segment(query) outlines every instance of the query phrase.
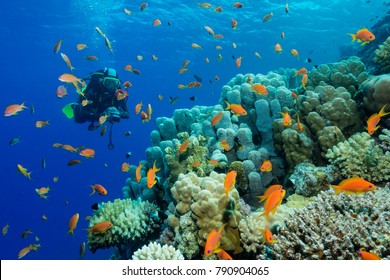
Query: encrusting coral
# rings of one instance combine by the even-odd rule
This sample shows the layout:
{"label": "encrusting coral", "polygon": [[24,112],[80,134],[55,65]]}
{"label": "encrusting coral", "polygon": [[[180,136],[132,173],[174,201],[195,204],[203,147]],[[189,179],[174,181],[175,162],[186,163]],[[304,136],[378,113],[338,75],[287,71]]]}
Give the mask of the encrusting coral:
{"label": "encrusting coral", "polygon": [[157,213],[158,207],[154,204],[147,201],[144,202],[140,199],[136,200],[126,199],[116,199],[112,202],[104,202],[99,205],[99,209],[95,210],[89,222],[89,227],[91,228],[101,222],[111,222],[114,226],[104,233],[90,234],[88,237],[88,246],[91,251],[94,252],[98,249],[103,249],[118,245],[128,244],[134,241],[138,241],[143,240],[159,226],[159,218]]}
{"label": "encrusting coral", "polygon": [[258,255],[258,259],[282,259],[299,260],[303,259],[310,260],[341,260],[360,259],[358,252],[362,249],[377,254],[383,259],[390,259],[390,193],[388,188],[384,188],[358,195],[343,194],[334,195],[334,190],[323,191],[311,202],[305,207],[295,210],[295,214],[285,221],[286,226],[280,228],[274,238],[277,242],[263,248],[262,253]]}
{"label": "encrusting coral", "polygon": [[329,149],[326,155],[330,162],[338,168],[343,176],[347,178],[356,177],[356,176],[361,177],[369,181],[378,182],[386,181],[390,180],[390,154],[389,150],[384,153],[380,147],[368,133],[363,132],[361,133],[357,133],[351,136],[348,140],[341,142]]}
{"label": "encrusting coral", "polygon": [[162,246],[158,243],[154,242],[150,242],[147,246],[145,245],[140,249],[134,252],[134,253],[132,257],[133,260],[184,260],[184,258],[181,252],[170,245],[164,245]]}

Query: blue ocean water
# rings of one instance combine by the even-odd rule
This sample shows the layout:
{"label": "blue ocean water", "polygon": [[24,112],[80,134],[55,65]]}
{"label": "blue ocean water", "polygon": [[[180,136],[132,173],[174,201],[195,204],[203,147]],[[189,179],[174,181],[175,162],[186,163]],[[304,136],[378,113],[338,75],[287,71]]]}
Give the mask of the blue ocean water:
{"label": "blue ocean water", "polygon": [[[9,225],[8,233],[0,238],[0,259],[16,259],[19,251],[33,242],[42,244],[38,251],[27,254],[23,259],[79,259],[79,244],[86,241],[88,222],[85,217],[92,214],[91,204],[121,198],[127,175],[119,170],[125,161],[135,165],[145,158],[145,150],[150,144],[150,132],[156,128],[154,119],[163,116],[171,117],[175,109],[203,105],[217,105],[222,86],[238,73],[263,73],[280,68],[310,68],[315,64],[334,62],[339,59],[339,47],[350,43],[351,39],[346,33],[354,33],[362,27],[370,27],[385,10],[383,1],[370,0],[343,0],[289,1],[289,13],[285,12],[285,0],[271,1],[242,0],[242,9],[233,8],[234,1],[210,1],[214,7],[221,5],[224,9],[221,13],[199,7],[196,1],[158,0],[148,2],[148,7],[140,12],[141,1],[92,1],[88,0],[52,1],[43,0],[33,1],[20,0],[3,2],[0,17],[1,65],[0,69],[1,107],[3,112],[8,105],[24,102],[28,108],[16,116],[4,117],[0,123],[2,192],[0,198],[0,226]],[[99,137],[99,130],[87,131],[88,124],[78,124],[64,116],[61,110],[67,104],[77,100],[77,92],[69,85],[69,95],[62,99],[55,97],[56,88],[60,85],[59,76],[70,71],[59,54],[67,54],[75,68],[73,75],[86,78],[90,72],[107,67],[117,68],[121,81],[131,80],[128,103],[130,120],[123,120],[113,128],[114,150],[107,149],[108,134]],[[76,154],[51,147],[55,143],[69,144],[75,147],[84,146],[95,149],[97,155],[92,159],[85,159]],[[142,123],[140,117],[133,112],[136,103],[151,104],[153,109],[152,122]],[[74,236],[67,235],[69,218],[76,213],[80,213],[80,219]],[[182,90],[177,88],[177,84],[186,84],[194,80],[194,74],[202,78],[202,87]],[[84,259],[108,259],[112,251],[100,250],[93,254],[87,250]],[[90,185],[100,183],[109,191],[107,196],[91,195]],[[103,39],[94,29],[97,25],[113,43],[113,54],[108,50]],[[51,187],[47,201],[36,194],[35,188]],[[31,172],[31,181],[16,171],[19,163]],[[205,30],[204,25],[210,26],[217,33],[223,34],[223,39],[215,39]],[[188,72],[181,75],[177,73],[183,61],[189,59]],[[128,63],[142,72],[139,76],[123,70]],[[49,120],[49,125],[42,128],[34,127],[37,120]],[[82,164],[68,167],[67,162],[72,159],[82,159]],[[61,51],[53,54],[54,44],[62,38]],[[280,56],[274,52],[275,43],[280,43],[284,50]],[[237,69],[233,57],[242,56],[242,65]],[[269,21],[263,24],[263,16],[271,12],[275,15]],[[19,135],[21,143],[9,146],[9,141]],[[99,61],[88,61],[83,58],[88,55],[97,55]],[[89,47],[79,52],[75,46],[82,42]],[[292,48],[299,50],[300,60],[290,54]],[[231,26],[232,17],[239,22],[235,31]],[[23,230],[33,231],[25,239],[21,238]],[[154,27],[152,23],[157,17],[163,25]],[[177,103],[170,105],[169,98],[179,97]],[[201,45],[202,49],[191,48],[192,42]],[[136,59],[137,54],[145,57],[141,62]],[[123,135],[127,130],[132,131],[131,137]],[[133,154],[129,160],[125,156],[130,150]],[[125,14],[123,8],[133,11],[130,15]],[[41,167],[43,157],[46,161],[46,168]],[[261,54],[262,58],[254,56],[255,51]],[[311,64],[304,62],[308,58],[313,59]],[[285,32],[285,39],[281,40],[281,32]],[[44,222],[41,215],[45,215],[49,218]],[[152,54],[158,57],[157,62],[152,59]],[[222,54],[222,60],[218,62],[218,54]],[[217,74],[220,79],[218,83],[214,78]],[[55,175],[60,179],[53,183]],[[158,95],[165,96],[160,102]],[[207,56],[211,62],[204,62]],[[195,102],[189,99],[195,95]],[[238,46],[232,49],[233,42]],[[222,50],[215,49],[218,44]],[[36,111],[31,114],[32,106]]]}

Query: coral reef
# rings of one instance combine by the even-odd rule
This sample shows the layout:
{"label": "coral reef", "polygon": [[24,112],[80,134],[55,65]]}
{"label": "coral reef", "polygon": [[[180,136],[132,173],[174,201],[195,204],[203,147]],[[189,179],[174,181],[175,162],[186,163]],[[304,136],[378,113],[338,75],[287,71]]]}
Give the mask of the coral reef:
{"label": "coral reef", "polygon": [[328,189],[331,184],[337,180],[341,179],[341,177],[338,168],[332,165],[329,165],[325,167],[318,167],[310,163],[301,163],[296,166],[293,173],[289,178],[293,185],[295,190],[295,193],[301,195],[308,197],[317,195],[320,191]]}
{"label": "coral reef", "polygon": [[377,254],[384,259],[388,259],[390,255],[390,195],[389,188],[384,188],[358,196],[344,194],[334,195],[333,190],[321,192],[314,201],[303,208],[295,210],[295,214],[285,221],[286,227],[279,227],[278,234],[273,237],[279,241],[271,245],[264,247],[257,259],[288,259],[299,260],[304,259],[315,260],[319,259],[326,260],[342,260],[359,259],[358,253],[361,248]]}
{"label": "coral reef", "polygon": [[154,242],[150,242],[147,246],[145,245],[140,249],[134,252],[133,256],[132,257],[133,260],[184,260],[184,258],[180,251],[169,245],[164,245],[162,246],[158,243]]}
{"label": "coral reef", "polygon": [[262,231],[266,229],[267,225],[271,230],[277,229],[276,228],[285,226],[284,220],[289,218],[290,215],[293,214],[293,209],[281,205],[274,214],[270,214],[268,224],[264,216],[261,216],[262,212],[256,211],[245,217],[239,222],[239,227],[241,242],[246,253],[258,253],[264,245],[264,237]]}
{"label": "coral reef", "polygon": [[383,106],[387,104],[388,110],[390,110],[390,74],[384,74],[386,75],[373,76],[366,80],[361,86],[363,97],[364,110],[368,113],[368,118],[371,114],[378,113]]}
{"label": "coral reef", "polygon": [[369,181],[378,182],[386,181],[390,180],[390,152],[388,151],[384,153],[380,147],[368,133],[365,132],[361,133],[357,133],[350,137],[347,141],[341,142],[329,149],[326,155],[330,162],[338,168],[343,177],[349,178],[357,176],[361,177]]}
{"label": "coral reef", "polygon": [[376,64],[376,72],[379,73],[389,73],[390,71],[390,35],[383,43],[382,45],[379,45],[378,49],[375,50],[375,56],[373,60]]}
{"label": "coral reef", "polygon": [[345,88],[349,93],[354,94],[357,92],[360,83],[362,83],[368,76],[365,66],[361,61],[359,57],[353,56],[345,60],[340,61],[335,63],[325,64],[320,65],[315,69],[311,70],[308,75],[309,77],[307,86],[309,86],[308,89],[312,89],[319,85],[328,85],[332,86],[336,88],[341,87]]}
{"label": "coral reef", "polygon": [[88,237],[88,246],[91,251],[94,252],[98,249],[108,248],[112,246],[127,244],[136,241],[144,240],[150,233],[154,232],[159,225],[160,220],[157,213],[158,207],[152,203],[140,201],[141,199],[136,200],[126,199],[116,199],[112,202],[104,202],[99,205],[99,209],[95,210],[89,222],[89,227],[91,228],[97,224],[104,221],[113,223],[113,227],[106,232],[99,234],[90,234]]}
{"label": "coral reef", "polygon": [[376,51],[380,45],[384,43],[388,37],[390,33],[390,11],[386,11],[388,12],[382,16],[373,26],[369,28],[372,33],[375,34],[375,40],[361,47],[359,44],[354,45],[352,52],[355,55],[359,56],[366,66],[371,74],[378,75],[386,73],[387,72],[382,72],[382,67],[378,67],[378,64],[374,62],[374,58],[376,55]]}
{"label": "coral reef", "polygon": [[[229,228],[236,229],[241,218],[240,210],[241,206],[238,191],[234,188],[230,191],[228,196],[226,195],[224,185],[225,174],[219,174],[215,172],[211,172],[209,176],[205,177],[199,177],[192,172],[187,174],[180,174],[178,179],[171,190],[173,197],[176,201],[175,214],[168,217],[168,223],[177,231],[181,231],[183,236],[190,233],[184,233],[189,230],[194,233],[193,226],[189,223],[180,223],[181,216],[189,212],[191,213],[191,218],[195,223],[197,227],[197,244],[204,247],[207,235],[213,228],[218,229],[226,222],[225,233]],[[225,250],[234,250],[236,245],[240,241],[223,233],[221,240],[221,247]]]}

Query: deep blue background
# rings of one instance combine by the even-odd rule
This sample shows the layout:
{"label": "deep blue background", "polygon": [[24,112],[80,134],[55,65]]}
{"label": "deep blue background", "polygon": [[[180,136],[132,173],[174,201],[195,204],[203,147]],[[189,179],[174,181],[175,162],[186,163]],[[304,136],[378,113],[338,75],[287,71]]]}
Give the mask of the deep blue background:
{"label": "deep blue background", "polygon": [[[145,150],[150,144],[150,133],[155,127],[154,118],[161,116],[171,117],[174,109],[217,104],[222,86],[239,73],[265,73],[278,67],[298,68],[311,66],[303,61],[309,56],[315,64],[338,61],[338,46],[351,43],[348,34],[375,23],[375,17],[383,14],[384,7],[382,1],[335,0],[289,1],[290,11],[287,15],[284,10],[285,1],[242,1],[244,9],[233,9],[233,1],[212,1],[223,6],[222,14],[198,7],[195,1],[177,1],[169,0],[149,1],[149,7],[142,13],[139,8],[142,1],[28,1],[5,1],[0,11],[0,106],[3,112],[8,105],[25,102],[26,107],[36,107],[33,116],[27,109],[16,116],[2,118],[0,125],[1,136],[0,149],[1,194],[0,199],[0,226],[10,225],[8,234],[0,237],[0,259],[16,259],[18,251],[34,242],[35,235],[39,237],[40,249],[27,255],[24,259],[78,259],[79,244],[86,240],[88,223],[84,218],[92,213],[91,204],[123,197],[121,191],[127,175],[119,171],[124,160],[137,166],[139,160],[145,159]],[[72,73],[79,77],[86,77],[88,73],[106,66],[116,68],[122,81],[128,80],[132,82],[128,104],[132,116],[114,127],[113,136],[115,150],[107,150],[108,136],[100,137],[98,131],[87,131],[87,124],[80,125],[66,118],[61,111],[64,105],[76,100],[77,95],[72,86],[68,87],[70,95],[60,100],[54,94],[59,85],[58,76],[69,71],[59,53],[53,54],[54,44],[60,39],[64,39],[60,52],[67,54],[76,70]],[[95,158],[87,160],[64,150],[51,147],[55,142],[77,146],[85,145],[96,150]],[[141,101],[154,107],[152,122],[142,124],[139,116],[133,113],[134,106]],[[178,90],[176,85],[194,80],[193,74],[203,77],[203,87],[195,89]],[[81,213],[75,236],[66,236],[69,218],[76,212]],[[89,185],[100,183],[108,189],[108,196],[88,195],[92,192]],[[98,25],[113,43],[114,53],[108,51],[101,36],[94,30]],[[92,254],[88,250],[85,259],[107,259],[110,255],[110,249]],[[32,182],[15,171],[18,162],[32,172]],[[35,188],[50,186],[49,200],[41,199],[35,192]],[[225,36],[222,40],[213,39],[204,28],[206,24]],[[191,60],[187,74],[178,75],[177,72],[185,59]],[[128,63],[142,72],[139,76],[123,70]],[[36,120],[49,120],[50,125],[39,129],[35,127]],[[23,140],[20,144],[9,146],[9,139],[19,135]],[[243,57],[241,68],[237,69],[231,55]],[[67,162],[74,158],[83,159],[80,165],[68,167]],[[272,49],[277,42],[285,49],[279,56]],[[274,17],[267,23],[262,22],[263,15],[273,11]],[[300,52],[301,61],[289,54],[292,47]],[[100,57],[96,63],[84,59],[87,54]],[[21,232],[28,229],[34,232],[25,239],[21,239]],[[75,50],[78,43],[85,43],[89,47],[82,51]],[[237,30],[230,28],[233,16],[238,22]],[[162,26],[152,27],[154,18],[162,20]],[[169,96],[180,98],[175,105],[170,105]],[[190,48],[193,42],[203,46],[202,50]],[[44,156],[48,166],[42,170],[41,161]],[[134,12],[128,16],[122,11],[125,7]],[[133,155],[129,161],[124,156],[129,150]],[[132,130],[132,136],[124,137],[125,130]],[[144,55],[144,61],[136,61],[136,55]],[[262,60],[254,56],[255,50],[263,56]],[[218,53],[222,54],[223,62],[217,63]],[[48,221],[41,221],[42,214],[48,215]],[[158,62],[151,59],[152,53],[159,57]],[[158,93],[165,97],[161,102],[157,98]],[[190,101],[189,96],[197,96],[197,101]],[[221,78],[217,84],[214,79],[215,74]],[[56,184],[52,180],[54,176],[60,177]],[[285,40],[281,40],[280,33],[285,32]],[[216,45],[222,46],[222,51],[215,50]],[[237,43],[237,49],[232,49],[232,42]],[[211,63],[204,63],[207,56]]]}

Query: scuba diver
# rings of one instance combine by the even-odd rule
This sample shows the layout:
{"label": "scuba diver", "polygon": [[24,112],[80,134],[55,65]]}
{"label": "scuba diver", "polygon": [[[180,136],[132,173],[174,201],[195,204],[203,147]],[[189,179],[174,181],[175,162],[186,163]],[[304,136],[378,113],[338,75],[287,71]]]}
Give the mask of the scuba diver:
{"label": "scuba diver", "polygon": [[[73,104],[73,107],[75,122],[79,123],[83,123],[87,121],[91,122],[88,128],[89,130],[93,130],[97,127],[93,123],[99,120],[99,117],[103,116],[107,116],[107,121],[111,122],[119,122],[121,118],[124,119],[129,119],[129,114],[126,103],[127,101],[127,96],[119,99],[118,95],[124,92],[120,89],[120,80],[118,79],[118,75],[115,69],[111,68],[106,68],[103,70],[99,70],[91,74],[90,80],[87,86],[83,91],[84,95],[79,95],[78,102]],[[83,104],[83,99],[88,104]]]}
{"label": "scuba diver", "polygon": [[[109,149],[114,149],[111,140],[112,127],[113,123],[118,122],[122,119],[129,119],[129,114],[126,102],[128,98],[128,94],[120,88],[120,80],[118,79],[118,75],[115,69],[111,68],[104,68],[106,69],[96,71],[90,74],[90,79],[87,87],[83,90],[83,94],[80,94],[77,102],[72,104],[71,107],[73,110],[74,119],[76,123],[83,123],[89,121],[92,123],[88,126],[88,130],[94,130],[100,126],[99,122],[101,117],[106,118],[105,121],[111,122],[110,139]],[[99,123],[95,127],[95,120]]]}

